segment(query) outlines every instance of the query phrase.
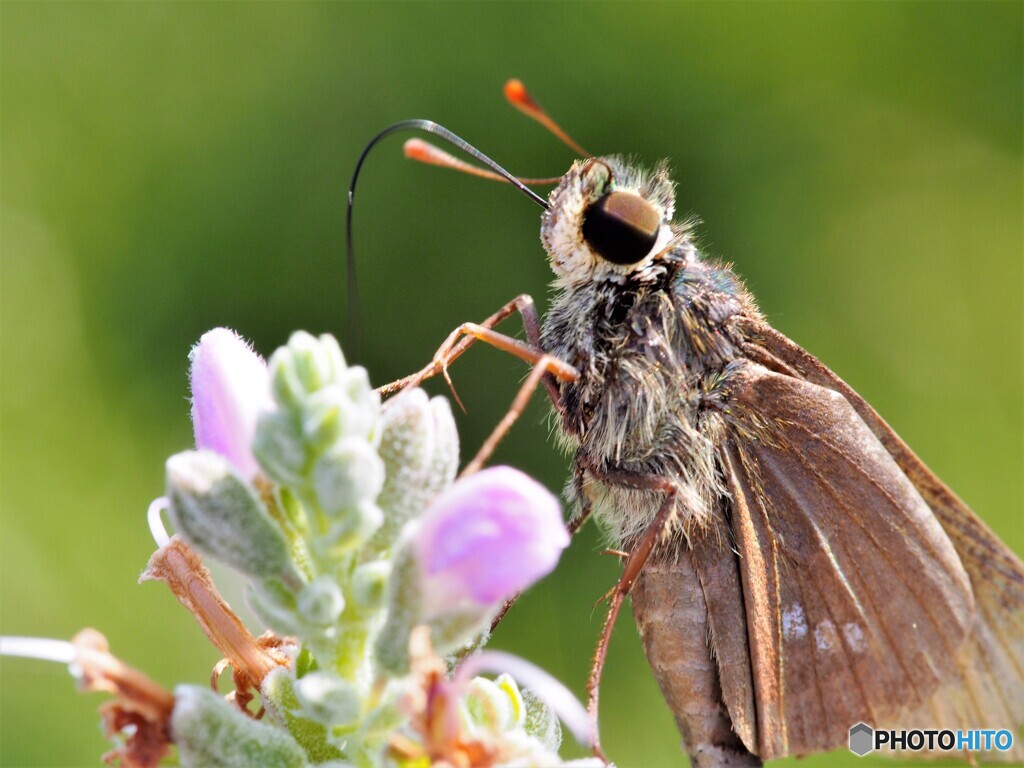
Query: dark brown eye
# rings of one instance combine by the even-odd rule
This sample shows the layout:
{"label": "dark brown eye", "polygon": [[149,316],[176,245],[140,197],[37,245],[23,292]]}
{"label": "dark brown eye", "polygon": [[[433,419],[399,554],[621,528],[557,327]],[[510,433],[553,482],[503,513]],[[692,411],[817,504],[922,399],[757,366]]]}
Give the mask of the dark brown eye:
{"label": "dark brown eye", "polygon": [[585,211],[581,233],[591,249],[610,262],[623,265],[637,262],[649,253],[656,243],[660,227],[660,218],[655,208],[642,197],[631,192],[611,192],[595,202]]}

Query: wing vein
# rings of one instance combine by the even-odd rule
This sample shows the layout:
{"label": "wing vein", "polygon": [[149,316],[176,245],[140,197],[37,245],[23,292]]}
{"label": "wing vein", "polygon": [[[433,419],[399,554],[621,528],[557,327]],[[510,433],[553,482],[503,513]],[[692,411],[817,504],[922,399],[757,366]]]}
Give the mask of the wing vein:
{"label": "wing vein", "polygon": [[[905,577],[902,571],[891,557],[887,549],[871,530],[864,525],[863,521],[855,516],[848,517],[870,541],[878,553],[908,592],[914,595],[922,611],[934,628],[942,644],[950,655],[954,656],[959,646],[951,646],[948,637],[943,631],[943,626],[933,612],[932,601],[916,580],[912,581]],[[842,502],[831,483],[808,461],[802,452],[796,450],[797,459],[808,471],[818,478],[826,492],[842,507]],[[888,499],[896,509],[903,507],[861,467],[844,452],[837,451],[846,459],[847,464],[855,469]],[[932,547],[928,547],[935,560],[941,560],[940,555]],[[898,527],[893,527],[894,532],[903,534]],[[800,427],[810,435],[810,431]],[[831,441],[823,441],[831,446]]]}

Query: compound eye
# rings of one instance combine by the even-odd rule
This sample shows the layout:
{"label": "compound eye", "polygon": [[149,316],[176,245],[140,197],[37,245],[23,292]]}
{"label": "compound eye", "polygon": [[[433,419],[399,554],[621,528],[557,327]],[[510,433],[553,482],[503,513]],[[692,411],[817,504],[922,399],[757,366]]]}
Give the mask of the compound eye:
{"label": "compound eye", "polygon": [[616,191],[601,197],[585,211],[581,233],[591,249],[610,262],[622,265],[631,264],[641,260],[651,251],[657,241],[661,222],[657,210],[641,196],[630,192]]}

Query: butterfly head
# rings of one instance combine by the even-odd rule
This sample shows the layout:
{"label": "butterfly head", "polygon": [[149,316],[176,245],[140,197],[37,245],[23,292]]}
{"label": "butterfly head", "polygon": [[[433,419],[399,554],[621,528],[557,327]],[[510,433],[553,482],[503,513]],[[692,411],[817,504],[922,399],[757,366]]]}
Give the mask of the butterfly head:
{"label": "butterfly head", "polygon": [[608,278],[619,279],[647,267],[668,249],[674,239],[671,223],[675,199],[674,186],[664,165],[659,165],[652,173],[629,165],[617,156],[584,159],[576,161],[549,197],[550,206],[542,216],[541,238],[560,285],[575,285]]}

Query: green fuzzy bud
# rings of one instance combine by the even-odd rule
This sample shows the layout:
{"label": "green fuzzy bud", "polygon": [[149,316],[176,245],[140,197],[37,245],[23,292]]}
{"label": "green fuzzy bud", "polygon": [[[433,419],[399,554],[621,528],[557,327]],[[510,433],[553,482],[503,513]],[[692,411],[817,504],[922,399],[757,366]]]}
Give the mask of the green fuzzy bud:
{"label": "green fuzzy bud", "polygon": [[298,485],[302,482],[308,467],[309,458],[303,436],[294,419],[287,411],[265,412],[260,414],[257,424],[253,447],[253,452],[262,468],[269,478],[283,485]]}
{"label": "green fuzzy bud", "polygon": [[387,599],[387,618],[376,638],[374,646],[374,659],[379,669],[397,676],[406,674],[409,669],[409,638],[414,627],[421,622],[422,594],[420,589],[421,581],[411,546],[399,546],[393,559]]}
{"label": "green fuzzy bud", "polygon": [[314,539],[312,544],[316,552],[327,562],[350,552],[362,545],[381,525],[384,515],[376,504],[364,501],[347,510],[332,522],[326,533]]}
{"label": "green fuzzy bud", "polygon": [[316,455],[327,449],[342,436],[345,423],[359,414],[352,414],[356,409],[347,400],[336,397],[335,386],[309,396],[301,405],[301,432],[306,443]]}
{"label": "green fuzzy bud", "polygon": [[454,482],[458,468],[459,456],[459,440],[456,425],[448,400],[443,397],[435,397],[430,400],[430,408],[433,425],[434,443],[433,455],[427,474],[425,485],[425,493],[428,502]]}
{"label": "green fuzzy bud", "polygon": [[279,503],[279,509],[284,516],[284,525],[292,529],[298,534],[304,536],[308,536],[309,522],[301,502],[289,488],[280,487],[277,494]]}
{"label": "green fuzzy bud", "polygon": [[561,745],[562,739],[562,731],[560,722],[550,707],[529,690],[528,689],[521,691],[525,711],[523,725],[524,731],[542,744],[544,748],[553,753],[557,753]]}
{"label": "green fuzzy bud", "polygon": [[301,587],[302,579],[291,559],[287,542],[280,529],[271,518],[258,495],[223,456],[209,451],[189,451],[172,456],[166,463],[167,494],[171,502],[170,513],[176,527],[187,540],[202,552],[216,558],[246,574],[258,578],[280,578],[296,589]]}
{"label": "green fuzzy bud", "polygon": [[[346,757],[338,747],[331,742],[327,729],[323,724],[308,717],[295,691],[296,683],[291,671],[283,667],[278,667],[267,675],[260,686],[260,690],[269,718],[285,726],[297,742],[302,746],[311,763],[318,765],[335,760],[341,760]],[[252,765],[263,765],[257,761]]]}
{"label": "green fuzzy bud", "polygon": [[286,347],[275,352],[274,358],[279,355],[289,357],[296,376],[306,393],[314,392],[336,379],[346,367],[345,360],[335,339],[327,334],[318,339],[307,332],[300,331],[292,334]]}
{"label": "green fuzzy bud", "polygon": [[369,545],[378,552],[390,548],[406,522],[419,516],[434,497],[453,482],[458,462],[458,438],[448,401],[440,397],[430,400],[422,389],[413,389],[395,396],[386,404],[381,417],[381,441],[378,451],[385,464],[386,480],[378,501],[385,512],[385,523]]}
{"label": "green fuzzy bud", "polygon": [[298,768],[308,765],[305,752],[288,732],[247,716],[208,688],[198,686],[180,685],[175,690],[175,705],[171,719],[171,729],[181,764],[187,768],[249,768],[256,765],[272,768]]}
{"label": "green fuzzy bud", "polygon": [[352,596],[363,607],[369,609],[378,609],[384,604],[387,593],[388,582],[392,567],[390,561],[380,560],[362,564],[355,569],[352,579]]}
{"label": "green fuzzy bud", "polygon": [[270,372],[271,388],[274,399],[283,409],[292,410],[297,408],[307,393],[294,368],[290,354],[283,348],[271,357],[268,366]]}
{"label": "green fuzzy bud", "polygon": [[334,727],[350,727],[357,723],[361,714],[361,702],[359,693],[355,687],[334,674],[327,672],[313,672],[296,681],[295,690],[304,715],[324,725]]}
{"label": "green fuzzy bud", "polygon": [[344,437],[351,437],[366,441],[374,430],[379,416],[379,404],[364,405],[350,399],[342,383],[329,385],[323,389],[309,395],[303,403],[301,411],[302,429],[308,444],[317,452],[325,451],[334,443]]}
{"label": "green fuzzy bud", "polygon": [[[381,411],[381,401],[379,393],[371,386],[367,371],[362,366],[353,366],[345,371],[338,379],[338,383],[349,401],[362,413],[372,415],[372,420],[364,427],[353,424],[346,429],[347,434],[365,434],[369,436],[376,424]],[[368,427],[366,432],[361,431]]]}
{"label": "green fuzzy bud", "polygon": [[362,502],[376,500],[384,483],[384,466],[382,460],[365,440],[358,438],[344,438],[329,449],[314,465],[311,478],[317,499],[325,514],[332,517]]}
{"label": "green fuzzy bud", "polygon": [[381,743],[385,741],[401,726],[407,721],[408,717],[396,705],[397,694],[405,684],[405,680],[398,684],[389,684],[384,694],[382,703],[374,709],[367,713],[361,727],[361,731],[365,740],[370,743]]}
{"label": "green fuzzy bud", "polygon": [[306,621],[315,626],[325,627],[334,623],[344,610],[345,600],[340,587],[331,576],[321,576],[304,586],[297,599],[297,608],[299,616]]}
{"label": "green fuzzy bud", "polygon": [[426,476],[426,469],[432,458],[432,437],[430,428],[428,396],[420,388],[399,393],[389,401],[382,412],[381,441],[378,452],[385,464],[386,480],[378,501],[385,513],[384,524],[371,543],[374,548],[384,550],[390,546],[405,523],[422,513],[424,501],[422,491]]}
{"label": "green fuzzy bud", "polygon": [[[357,392],[355,399],[345,381],[337,385],[336,389],[346,391],[346,396],[342,401],[342,410],[341,414],[344,434],[348,436],[359,437],[366,440],[375,448],[378,441],[377,435],[381,408],[378,394],[371,389],[368,394]],[[349,370],[346,375],[350,378],[357,374],[362,374],[360,378],[367,383],[365,371],[361,368]]]}
{"label": "green fuzzy bud", "polygon": [[294,662],[294,673],[297,678],[316,670],[319,669],[318,662],[307,646],[302,646]]}

